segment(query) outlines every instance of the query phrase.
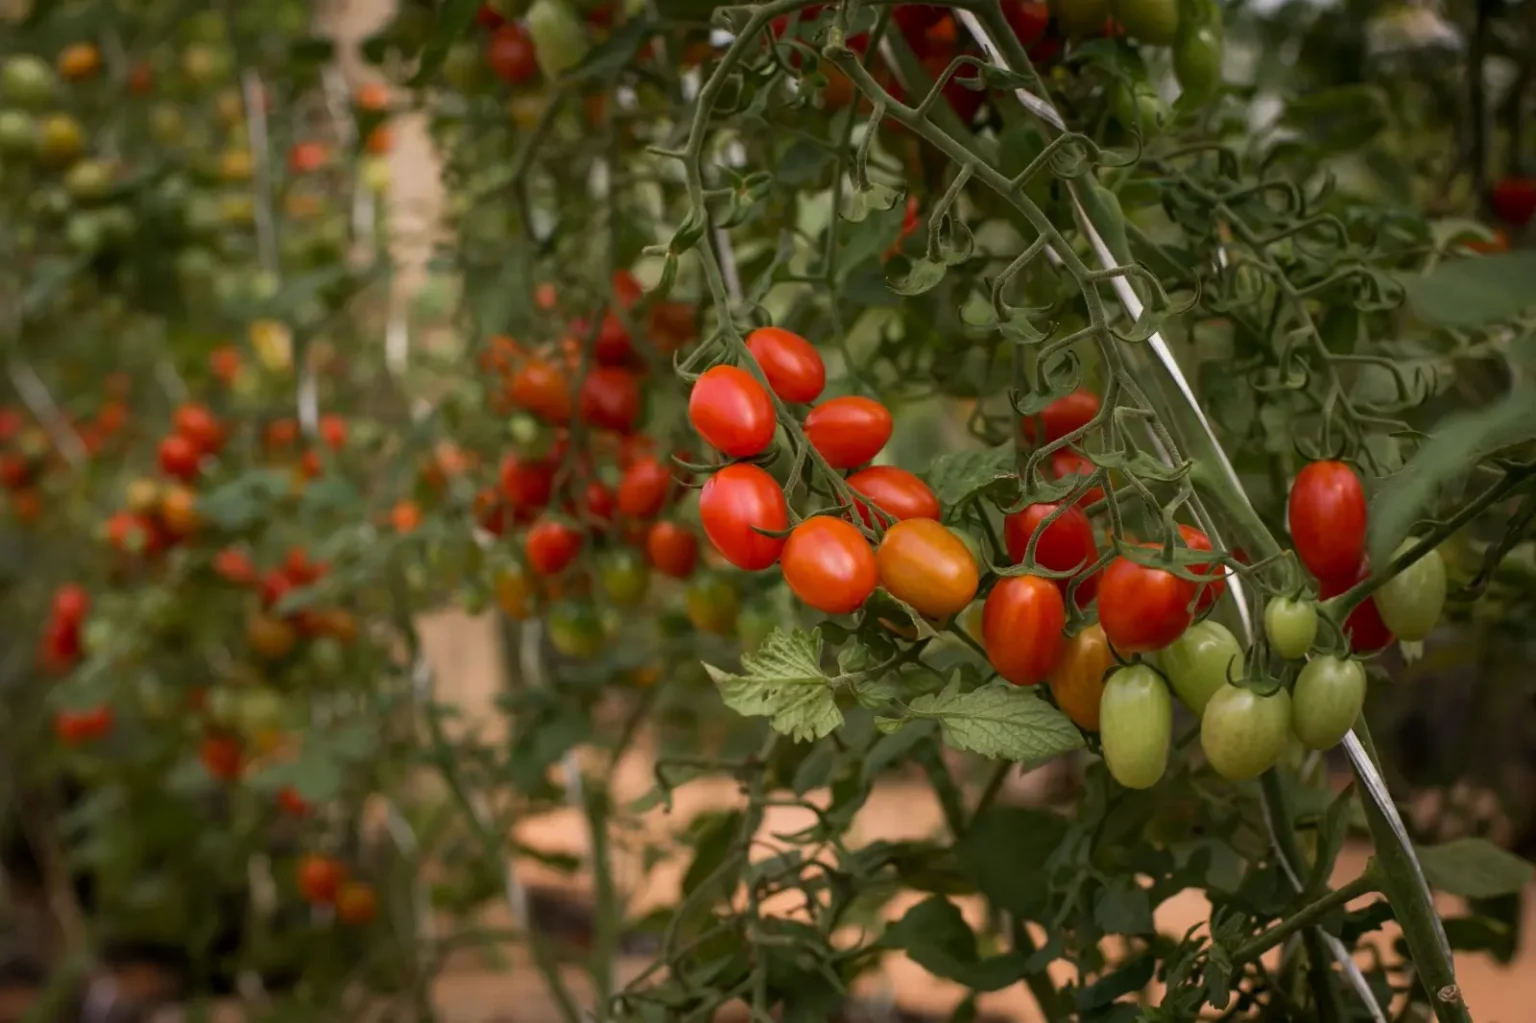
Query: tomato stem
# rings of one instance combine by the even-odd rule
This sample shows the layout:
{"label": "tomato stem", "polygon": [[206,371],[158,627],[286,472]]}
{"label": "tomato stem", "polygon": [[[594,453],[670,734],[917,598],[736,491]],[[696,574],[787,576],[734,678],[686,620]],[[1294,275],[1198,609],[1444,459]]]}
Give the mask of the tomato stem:
{"label": "tomato stem", "polygon": [[1378,891],[1380,882],[1373,869],[1368,867],[1365,873],[1337,889],[1326,892],[1285,919],[1263,931],[1233,951],[1230,957],[1234,966],[1258,958],[1296,932],[1321,921],[1324,916],[1357,898]]}

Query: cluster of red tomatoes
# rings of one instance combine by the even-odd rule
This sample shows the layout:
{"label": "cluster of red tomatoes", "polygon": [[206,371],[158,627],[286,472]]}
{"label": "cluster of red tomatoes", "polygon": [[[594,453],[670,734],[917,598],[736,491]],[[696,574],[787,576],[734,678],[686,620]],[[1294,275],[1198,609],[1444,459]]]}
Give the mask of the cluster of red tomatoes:
{"label": "cluster of red tomatoes", "polygon": [[302,897],[312,905],[332,907],[339,921],[349,926],[365,926],[373,920],[377,912],[377,898],[374,889],[367,883],[350,878],[346,865],[334,857],[313,852],[301,858],[296,869],[297,886]]}
{"label": "cluster of red tomatoes", "polygon": [[[25,524],[36,523],[43,510],[43,484],[49,471],[65,463],[50,436],[40,425],[29,423],[27,417],[16,408],[0,408],[0,487],[7,491],[9,508],[17,520]],[[78,439],[85,454],[93,457],[99,454],[111,440],[119,435],[128,421],[128,409],[122,398],[129,381],[115,373],[107,382],[108,399],[88,418],[65,418],[64,424]]]}
{"label": "cluster of red tomatoes", "polygon": [[50,607],[50,616],[45,624],[40,653],[40,662],[45,670],[54,674],[62,674],[74,667],[81,658],[83,650],[83,626],[90,607],[90,595],[82,586],[70,583],[61,586],[55,591]]}

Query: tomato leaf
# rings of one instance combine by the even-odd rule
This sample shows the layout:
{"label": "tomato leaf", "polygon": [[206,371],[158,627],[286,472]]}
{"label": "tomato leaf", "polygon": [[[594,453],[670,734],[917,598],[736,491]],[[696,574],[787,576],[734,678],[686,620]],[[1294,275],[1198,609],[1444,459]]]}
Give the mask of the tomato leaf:
{"label": "tomato leaf", "polygon": [[1512,392],[1502,400],[1476,411],[1448,417],[1400,471],[1389,478],[1374,494],[1370,503],[1368,536],[1370,556],[1374,565],[1385,565],[1396,548],[1407,536],[1442,486],[1465,473],[1468,468],[1490,452],[1536,437],[1536,418],[1529,414],[1536,396],[1527,386]]}
{"label": "tomato leaf", "polygon": [[1468,837],[1433,846],[1419,847],[1417,851],[1426,878],[1432,886],[1455,895],[1473,898],[1488,898],[1520,892],[1536,872],[1536,865],[1483,839]]}
{"label": "tomato leaf", "polygon": [[721,697],[728,707],[745,716],[769,716],[772,728],[799,741],[815,740],[831,733],[843,724],[843,715],[835,700],[833,680],[821,668],[822,639],[819,630],[809,633],[776,629],[756,652],[742,655],[743,674],[737,675],[706,664],[705,669],[720,688]]}
{"label": "tomato leaf", "polygon": [[1113,876],[1098,893],[1094,901],[1094,920],[1105,933],[1138,935],[1151,933],[1154,929],[1151,901],[1146,890],[1129,873]]}
{"label": "tomato leaf", "polygon": [[481,4],[481,0],[446,0],[437,9],[435,21],[423,48],[417,71],[411,82],[411,86],[419,86],[429,81],[439,69],[453,44],[467,35]]}
{"label": "tomato leaf", "polygon": [[1475,258],[1451,259],[1440,263],[1427,275],[1406,277],[1401,280],[1411,310],[1421,318],[1440,325],[1466,329],[1477,328],[1511,320],[1536,303],[1530,285],[1536,278],[1536,252],[1521,251]]}
{"label": "tomato leaf", "polygon": [[904,296],[913,296],[925,293],[939,284],[946,274],[948,267],[944,262],[932,261],[925,258],[914,258],[909,261],[907,272],[899,277],[887,277],[887,285],[892,292]]}
{"label": "tomato leaf", "polygon": [[[1081,734],[1065,715],[1027,689],[998,683],[961,693],[957,677],[943,692],[917,697],[908,706],[908,719],[938,721],[947,745],[993,758],[1021,761],[1043,760],[1084,746]],[[890,719],[881,719],[882,729],[891,730]]]}
{"label": "tomato leaf", "polygon": [[936,458],[929,469],[927,481],[944,507],[948,509],[963,503],[985,489],[1015,476],[1016,455],[1010,447],[998,447],[989,449],[952,452]]}
{"label": "tomato leaf", "polygon": [[[994,805],[972,822],[957,850],[962,868],[979,890],[999,907],[1024,918],[1033,919],[1032,914],[1039,912],[1048,893],[1051,874],[1046,868],[1022,871],[1017,868],[1020,863],[1043,864],[1067,836],[1070,823],[1062,816],[1045,810]],[[897,736],[918,731],[915,727],[898,732]]]}
{"label": "tomato leaf", "polygon": [[904,949],[910,958],[935,976],[956,981],[978,991],[995,991],[1017,982],[1023,967],[1024,957],[1016,952],[980,959],[975,934],[954,905],[942,896],[934,896],[908,910],[902,918],[887,929],[880,943],[886,947]]}

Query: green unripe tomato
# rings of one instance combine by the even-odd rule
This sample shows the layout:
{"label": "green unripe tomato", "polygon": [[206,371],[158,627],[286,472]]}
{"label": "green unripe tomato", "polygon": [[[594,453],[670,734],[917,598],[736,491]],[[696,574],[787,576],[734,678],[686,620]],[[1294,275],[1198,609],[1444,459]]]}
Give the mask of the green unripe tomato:
{"label": "green unripe tomato", "polygon": [[21,53],[8,57],[0,69],[0,98],[8,105],[29,109],[36,109],[44,105],[54,96],[57,85],[57,78],[53,69],[46,61],[36,55]]}
{"label": "green unripe tomato", "polygon": [[1112,777],[1123,786],[1133,789],[1145,789],[1154,786],[1165,772],[1171,740],[1172,702],[1166,684],[1151,667],[1138,664],[1115,671],[1106,682],[1100,701],[1100,741],[1105,763]]}
{"label": "green unripe tomato", "polygon": [[1111,13],[1111,0],[1050,0],[1049,6],[1057,24],[1067,37],[1075,39],[1088,38],[1102,33],[1107,19]]}
{"label": "green unripe tomato", "polygon": [[558,652],[568,657],[581,659],[590,658],[601,650],[604,640],[603,627],[595,608],[588,602],[567,601],[558,605],[550,612],[547,623],[551,643]]}
{"label": "green unripe tomato", "polygon": [[1290,735],[1291,717],[1291,698],[1287,690],[1281,689],[1269,696],[1261,696],[1250,688],[1228,685],[1212,696],[1201,717],[1201,745],[1213,769],[1228,780],[1239,781],[1254,778],[1274,765],[1283,753]]}
{"label": "green unripe tomato", "polygon": [[605,560],[600,572],[600,583],[605,594],[612,603],[620,607],[633,607],[639,605],[647,592],[649,581],[649,568],[638,552],[627,547],[612,552]]}
{"label": "green unripe tomato", "polygon": [[1244,651],[1229,629],[1216,622],[1207,620],[1192,625],[1176,640],[1157,654],[1157,661],[1180,700],[1198,716],[1202,714],[1212,695],[1228,684],[1229,678],[1242,678],[1245,664]]}
{"label": "green unripe tomato", "polygon": [[1149,83],[1139,80],[1132,82],[1121,82],[1115,87],[1113,99],[1115,116],[1121,125],[1146,137],[1150,137],[1159,133],[1170,117],[1167,105]]}
{"label": "green unripe tomato", "polygon": [[103,235],[100,223],[96,217],[88,213],[81,213],[69,218],[64,233],[70,246],[78,255],[87,256],[93,255],[101,249],[103,242]]}
{"label": "green unripe tomato", "polygon": [[[1447,575],[1444,562],[1438,550],[1432,550],[1382,585],[1375,595],[1375,601],[1382,620],[1398,639],[1411,642],[1420,642],[1432,632],[1442,613],[1447,593]],[[1394,559],[1404,554],[1419,541],[1409,537],[1394,552]]]}
{"label": "green unripe tomato", "polygon": [[1223,59],[1223,46],[1221,36],[1212,27],[1203,25],[1182,32],[1175,42],[1173,53],[1173,63],[1176,78],[1181,88],[1181,97],[1193,103],[1204,103],[1216,94],[1222,81]]}
{"label": "green unripe tomato", "polygon": [[741,610],[736,623],[736,630],[743,652],[754,652],[759,649],[768,636],[772,634],[778,624],[776,616],[759,607],[750,606]]}
{"label": "green unripe tomato", "polygon": [[1168,46],[1174,43],[1177,36],[1180,22],[1178,0],[1114,0],[1113,13],[1131,39],[1152,46]]}
{"label": "green unripe tomato", "polygon": [[577,65],[586,57],[588,42],[584,25],[565,0],[534,0],[526,15],[526,22],[529,33],[535,44],[535,55],[540,69],[546,78],[553,80]]}
{"label": "green unripe tomato", "polygon": [[687,618],[698,631],[720,635],[730,635],[736,624],[739,611],[739,597],[736,585],[729,579],[718,575],[698,577],[688,589],[686,595]]}
{"label": "green unripe tomato", "polygon": [[36,154],[39,145],[36,120],[29,114],[16,110],[0,110],[0,155],[15,157],[30,157]]}
{"label": "green unripe tomato", "polygon": [[320,636],[308,642],[306,654],[310,667],[323,676],[332,676],[340,674],[345,669],[346,652],[345,645],[334,636]]}
{"label": "green unripe tomato", "polygon": [[1366,673],[1358,661],[1320,655],[1309,661],[1299,674],[1292,693],[1292,730],[1298,739],[1313,749],[1324,750],[1336,746],[1352,728],[1363,707],[1367,689]]}
{"label": "green unripe tomato", "polygon": [[66,173],[65,186],[74,201],[85,204],[98,202],[109,194],[113,185],[113,174],[109,165],[102,160],[87,159],[77,163]]}
{"label": "green unripe tomato", "polygon": [[1302,657],[1312,648],[1318,629],[1318,617],[1316,605],[1309,600],[1301,600],[1277,596],[1269,601],[1264,611],[1264,625],[1270,647],[1284,659],[1294,659]]}
{"label": "green unripe tomato", "polygon": [[233,724],[236,730],[247,740],[252,740],[264,733],[276,731],[282,727],[284,719],[284,705],[280,696],[269,687],[257,686],[234,691],[235,702]]}

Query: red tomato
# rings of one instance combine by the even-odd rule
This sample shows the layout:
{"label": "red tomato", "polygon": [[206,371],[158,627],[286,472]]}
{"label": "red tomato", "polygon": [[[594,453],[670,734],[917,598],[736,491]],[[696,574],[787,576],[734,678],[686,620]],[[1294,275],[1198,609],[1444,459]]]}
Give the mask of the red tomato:
{"label": "red tomato", "polygon": [[1161,649],[1179,637],[1192,621],[1191,605],[1195,598],[1197,584],[1180,578],[1165,570],[1143,566],[1123,557],[1117,557],[1103,572],[1098,591],[1100,623],[1112,645],[1122,656]]}
{"label": "red tomato", "polygon": [[[1213,566],[1190,566],[1191,571],[1200,575],[1209,575],[1214,571],[1218,574],[1215,582],[1199,585],[1199,594],[1196,610],[1197,614],[1212,606],[1226,590],[1225,576],[1227,572],[1225,567]],[[1192,551],[1212,552],[1213,548],[1208,537],[1202,531],[1190,525],[1180,524],[1178,528],[1181,538],[1186,546]]]}
{"label": "red tomato", "polygon": [[640,411],[641,395],[639,380],[631,371],[620,367],[594,366],[589,369],[580,389],[579,408],[581,418],[594,426],[624,434],[631,432]]}
{"label": "red tomato", "polygon": [[649,322],[650,342],[662,353],[671,354],[694,340],[698,333],[697,310],[694,305],[686,302],[668,300],[655,303],[651,308]]}
{"label": "red tomato", "polygon": [[612,274],[611,285],[614,296],[625,309],[629,309],[643,297],[644,291],[643,287],[631,271],[624,269],[618,269]]}
{"label": "red tomato", "polygon": [[52,618],[58,624],[79,625],[84,619],[90,608],[90,595],[83,587],[76,584],[64,584],[55,591],[52,601]]}
{"label": "red tomato", "polygon": [[279,806],[283,811],[291,816],[301,818],[306,817],[313,811],[310,805],[292,786],[285,786],[277,792],[276,799]]}
{"label": "red tomato", "polygon": [[315,141],[306,141],[294,145],[289,151],[289,167],[294,173],[301,174],[311,173],[324,167],[329,162],[329,155],[324,145]]}
{"label": "red tomato", "polygon": [[767,568],[777,561],[785,543],[784,538],[764,535],[756,529],[782,531],[788,527],[788,508],[782,489],[772,476],[757,466],[748,464],[732,464],[720,469],[702,487],[699,500],[700,517],[706,534],[723,557],[736,567],[751,571]]}
{"label": "red tomato", "polygon": [[693,427],[706,442],[730,457],[749,457],[763,452],[772,443],[776,422],[775,411],[767,390],[748,372],[737,367],[722,365],[707,370],[695,383],[689,399],[688,416]]}
{"label": "red tomato", "polygon": [[[617,314],[610,310],[605,313],[594,345],[593,353],[596,361],[603,365],[622,366],[628,361],[633,352],[633,344],[628,331]],[[585,337],[587,332],[583,329],[577,332],[579,336]]]}
{"label": "red tomato", "polygon": [[473,505],[477,524],[493,536],[502,536],[513,522],[515,516],[512,510],[490,489],[485,489],[477,493]]}
{"label": "red tomato", "polygon": [[653,524],[646,534],[646,550],[649,561],[658,571],[675,578],[685,578],[692,574],[696,566],[698,554],[696,537],[692,531],[674,522],[661,521]]}
{"label": "red tomato", "polygon": [[525,540],[524,550],[529,565],[537,574],[552,575],[560,573],[574,561],[582,547],[582,534],[564,522],[552,519],[544,519],[530,528]]}
{"label": "red tomato", "polygon": [[507,23],[496,29],[487,45],[486,55],[488,64],[496,75],[512,85],[522,84],[530,81],[538,75],[535,46],[526,29],[515,23]]}
{"label": "red tomato", "polygon": [[268,572],[261,580],[260,589],[263,607],[271,607],[278,603],[284,596],[298,585],[306,585],[297,581],[284,571],[279,569],[275,569]]}
{"label": "red tomato", "polygon": [[189,403],[181,406],[175,411],[173,420],[175,432],[188,439],[203,453],[217,453],[224,443],[224,429],[217,418],[205,405]]}
{"label": "red tomato", "polygon": [[301,585],[313,582],[328,573],[330,567],[322,562],[313,561],[302,546],[291,547],[285,554],[282,571],[296,584]]}
{"label": "red tomato", "polygon": [[1298,475],[1291,488],[1288,504],[1289,527],[1298,557],[1313,575],[1325,582],[1352,578],[1364,558],[1367,515],[1365,495],[1359,479],[1350,467],[1336,460],[1310,463]]}
{"label": "red tomato", "polygon": [[[1374,596],[1355,607],[1348,615],[1343,626],[1343,631],[1353,652],[1363,654],[1376,652],[1390,645],[1395,638],[1383,620]],[[1362,559],[1355,572],[1348,577],[1320,580],[1319,593],[1321,599],[1325,600],[1341,594],[1369,576],[1370,572],[1368,559]]]}
{"label": "red tomato", "polygon": [[547,460],[523,458],[515,454],[508,454],[502,459],[499,476],[501,493],[514,510],[536,510],[547,506],[551,498],[557,466]]}
{"label": "red tomato", "polygon": [[313,904],[329,904],[334,901],[339,890],[346,877],[346,868],[337,859],[319,854],[309,854],[300,861],[297,871],[297,878],[299,890],[304,899]]}
{"label": "red tomato", "polygon": [[804,423],[804,432],[811,443],[833,469],[847,469],[867,462],[880,452],[891,436],[893,422],[890,412],[880,402],[858,396],[847,396],[828,400],[813,408]]}
{"label": "red tomato", "polygon": [[44,667],[53,672],[61,674],[68,671],[79,659],[82,652],[80,623],[74,622],[52,620],[46,626],[42,642],[41,657]]}
{"label": "red tomato", "polygon": [[945,6],[929,4],[898,4],[891,15],[910,43],[914,45],[923,38],[929,28],[936,24],[947,14]]}
{"label": "red tomato", "polygon": [[781,563],[786,584],[804,603],[827,614],[847,614],[862,606],[878,584],[879,574],[875,556],[863,534],[848,522],[829,516],[814,516],[804,521],[791,532],[782,552]]}
{"label": "red tomato", "polygon": [[156,524],[147,517],[130,512],[124,511],[114,514],[107,522],[108,541],[119,551],[132,554],[148,554],[159,550],[164,541]]}
{"label": "red tomato", "polygon": [[[1098,558],[1098,550],[1091,523],[1079,507],[1070,507],[1041,532],[1044,521],[1061,505],[1050,503],[1032,504],[1004,519],[1004,541],[1010,558],[1016,565],[1023,562],[1030,540],[1036,533],[1040,533],[1035,552],[1036,564],[1053,572],[1087,568]],[[1064,587],[1071,579],[1052,580]]]}
{"label": "red tomato", "polygon": [[982,620],[982,639],[989,661],[1001,677],[1014,685],[1034,685],[1046,678],[1061,656],[1064,644],[1065,606],[1060,590],[1052,581],[1036,576],[1013,576],[1000,579],[984,601]]}
{"label": "red tomato", "polygon": [[660,513],[665,505],[672,486],[671,473],[661,461],[654,457],[645,457],[630,464],[621,477],[617,496],[618,508],[624,514],[633,518],[644,519],[651,518]]}
{"label": "red tomato", "polygon": [[321,416],[317,425],[317,432],[322,441],[333,450],[340,450],[346,443],[348,431],[346,422],[342,417],[332,414]]}
{"label": "red tomato", "polygon": [[[1064,449],[1053,452],[1050,458],[1049,469],[1052,476],[1059,480],[1091,475],[1097,471],[1098,467],[1084,455],[1072,449]],[[1092,486],[1076,501],[1079,507],[1086,508],[1104,499],[1105,491],[1101,486]]]}
{"label": "red tomato", "polygon": [[611,523],[616,509],[616,502],[613,492],[598,480],[590,480],[583,489],[580,507],[584,516],[598,524]]}
{"label": "red tomato", "polygon": [[506,20],[502,14],[490,3],[482,3],[477,10],[475,16],[475,23],[479,28],[494,30],[505,24]]}
{"label": "red tomato", "polygon": [[1003,0],[1002,13],[1020,43],[1027,48],[1031,46],[1044,36],[1049,26],[1050,10],[1046,3],[1035,0]]}
{"label": "red tomato", "polygon": [[781,400],[790,403],[809,403],[819,397],[825,385],[826,373],[824,362],[818,352],[805,338],[781,328],[769,326],[756,329],[746,338],[746,345],[758,363],[773,390]]}
{"label": "red tomato", "polygon": [[1043,443],[1051,443],[1087,425],[1102,410],[1100,397],[1085,389],[1080,388],[1050,403],[1038,416],[1024,418],[1020,424],[1026,439],[1034,443],[1043,432]]}
{"label": "red tomato", "polygon": [[240,743],[234,737],[220,734],[209,734],[203,739],[199,753],[199,757],[204,767],[213,778],[224,781],[238,780],[242,772],[242,763],[243,757]]}
{"label": "red tomato", "polygon": [[162,439],[158,451],[158,460],[160,468],[166,475],[187,482],[194,480],[198,475],[201,455],[197,445],[190,439],[177,433]]}
{"label": "red tomato", "polygon": [[111,732],[115,721],[115,716],[111,707],[103,705],[84,711],[59,711],[54,718],[55,735],[64,743],[72,746],[102,738]]}
{"label": "red tomato", "polygon": [[[855,491],[869,498],[874,505],[897,520],[921,518],[938,520],[941,516],[941,506],[935,494],[921,479],[906,470],[891,466],[872,466],[850,476],[846,482]],[[855,507],[867,525],[873,525],[870,510],[860,501]]]}
{"label": "red tomato", "polygon": [[555,364],[543,359],[528,359],[515,373],[510,384],[509,395],[513,403],[545,421],[559,425],[569,422],[571,415],[571,396],[568,382],[564,374]]}
{"label": "red tomato", "polygon": [[1504,178],[1495,184],[1490,194],[1490,207],[1495,216],[1512,227],[1523,228],[1536,214],[1536,178],[1511,176]]}

